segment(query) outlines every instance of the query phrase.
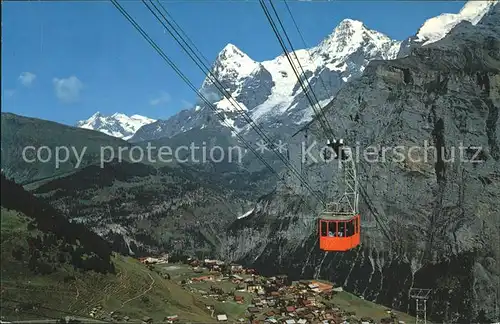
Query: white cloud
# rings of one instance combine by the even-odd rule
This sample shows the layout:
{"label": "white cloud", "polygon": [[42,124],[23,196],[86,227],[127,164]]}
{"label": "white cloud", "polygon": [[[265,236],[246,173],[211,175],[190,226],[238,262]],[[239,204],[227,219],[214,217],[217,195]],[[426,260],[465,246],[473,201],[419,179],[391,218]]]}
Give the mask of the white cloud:
{"label": "white cloud", "polygon": [[78,101],[80,97],[80,93],[83,88],[83,83],[75,76],[69,76],[71,77],[60,79],[55,77],[53,80],[54,87],[56,95],[59,100],[64,103],[72,103]]}
{"label": "white cloud", "polygon": [[36,75],[30,72],[22,72],[18,78],[22,85],[27,87],[31,85],[34,81],[36,79]]}
{"label": "white cloud", "polygon": [[171,100],[171,96],[166,92],[162,91],[160,95],[157,97],[151,100],[150,101],[150,105],[155,106],[169,102]]}

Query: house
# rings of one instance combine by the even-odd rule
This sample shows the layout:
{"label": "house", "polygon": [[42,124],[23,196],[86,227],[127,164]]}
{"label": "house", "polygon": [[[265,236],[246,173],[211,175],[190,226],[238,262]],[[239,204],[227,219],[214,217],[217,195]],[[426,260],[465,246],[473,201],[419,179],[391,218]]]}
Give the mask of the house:
{"label": "house", "polygon": [[263,287],[261,285],[257,284],[248,284],[247,289],[248,292],[255,292],[257,293],[261,291],[264,291]]}
{"label": "house", "polygon": [[172,316],[167,316],[165,319],[166,322],[169,323],[173,323],[178,321],[179,320],[178,315],[174,315]]}
{"label": "house", "polygon": [[152,257],[143,257],[139,258],[139,261],[144,264],[163,264],[168,263],[168,254],[165,254],[158,258]]}
{"label": "house", "polygon": [[226,321],[228,320],[227,315],[223,314],[219,314],[221,315],[217,315],[217,320],[220,321]]}
{"label": "house", "polygon": [[255,307],[248,307],[248,308],[247,310],[251,313],[258,313],[260,311],[259,308]]}
{"label": "house", "polygon": [[316,305],[316,298],[314,297],[306,297],[308,298],[304,301],[307,301],[309,305],[314,305],[312,306]]}
{"label": "house", "polygon": [[233,273],[239,273],[243,271],[243,267],[241,265],[233,264],[232,264],[230,269],[231,269],[232,274]]}
{"label": "house", "polygon": [[212,266],[216,265],[219,266],[223,266],[225,264],[224,261],[217,260],[205,259],[204,261],[204,265],[208,267],[208,266]]}
{"label": "house", "polygon": [[332,290],[333,289],[333,285],[321,282],[315,281],[313,281],[310,283],[316,287],[313,287],[319,289],[320,292],[327,292]]}
{"label": "house", "polygon": [[288,306],[287,308],[286,306],[286,310],[288,313],[292,313],[295,312],[295,307],[293,306]]}
{"label": "house", "polygon": [[319,287],[317,286],[319,285],[317,285],[313,283],[309,284],[308,286],[311,290]]}
{"label": "house", "polygon": [[304,307],[300,307],[302,308],[296,308],[296,313],[299,314],[304,313],[308,311],[308,309]]}
{"label": "house", "polygon": [[313,321],[315,317],[315,315],[311,313],[304,315],[304,318],[310,321]]}
{"label": "house", "polygon": [[236,301],[236,302],[241,304],[242,302],[243,304],[244,298],[245,297],[236,295],[234,297],[234,301]]}

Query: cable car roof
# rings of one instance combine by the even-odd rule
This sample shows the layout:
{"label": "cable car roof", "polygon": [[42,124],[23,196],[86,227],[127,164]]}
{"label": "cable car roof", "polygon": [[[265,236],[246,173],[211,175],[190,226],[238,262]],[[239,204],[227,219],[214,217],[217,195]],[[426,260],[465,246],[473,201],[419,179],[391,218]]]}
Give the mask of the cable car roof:
{"label": "cable car roof", "polygon": [[319,216],[320,219],[329,220],[339,220],[341,221],[346,220],[346,221],[351,219],[355,217],[357,215],[350,212],[321,212]]}

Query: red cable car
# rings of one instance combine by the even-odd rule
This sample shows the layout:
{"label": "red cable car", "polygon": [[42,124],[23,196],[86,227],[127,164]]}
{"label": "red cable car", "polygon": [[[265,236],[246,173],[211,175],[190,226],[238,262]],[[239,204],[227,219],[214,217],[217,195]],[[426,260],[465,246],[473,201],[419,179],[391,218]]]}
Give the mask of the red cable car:
{"label": "red cable car", "polygon": [[322,251],[347,251],[357,247],[360,243],[360,214],[354,215],[347,213],[323,212],[320,217],[319,222],[319,246]]}
{"label": "red cable car", "polygon": [[358,202],[357,181],[355,163],[350,153],[344,149],[342,139],[338,142],[334,140],[333,143],[328,142],[328,145],[333,148],[337,156],[343,174],[345,191],[338,203],[328,204],[326,210],[320,214],[318,223],[319,245],[320,249],[324,251],[333,252],[337,251],[339,252],[351,250],[360,244],[360,231],[361,227],[360,220],[360,216],[358,212]]}

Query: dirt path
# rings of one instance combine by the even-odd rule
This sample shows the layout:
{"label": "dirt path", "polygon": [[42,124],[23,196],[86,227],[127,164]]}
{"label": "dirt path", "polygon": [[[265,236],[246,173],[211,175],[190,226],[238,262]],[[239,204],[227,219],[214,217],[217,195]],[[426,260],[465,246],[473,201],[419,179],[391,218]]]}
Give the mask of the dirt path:
{"label": "dirt path", "polygon": [[126,304],[143,296],[149,292],[150,291],[151,291],[155,283],[155,279],[153,277],[150,273],[147,273],[151,280],[152,280],[150,284],[149,288],[148,288],[140,294],[123,302],[120,308],[118,308],[115,312],[124,307],[125,305]]}

